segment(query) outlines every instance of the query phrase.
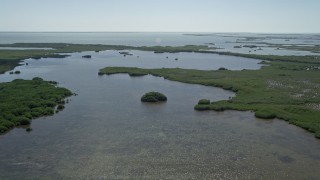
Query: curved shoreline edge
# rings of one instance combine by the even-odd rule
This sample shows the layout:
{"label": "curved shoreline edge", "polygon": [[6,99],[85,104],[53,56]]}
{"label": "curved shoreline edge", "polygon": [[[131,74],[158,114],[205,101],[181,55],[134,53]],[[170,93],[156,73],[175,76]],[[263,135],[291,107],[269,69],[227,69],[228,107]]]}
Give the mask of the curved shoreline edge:
{"label": "curved shoreline edge", "polygon": [[213,70],[209,71],[174,68],[148,69],[121,67],[107,67],[100,70],[98,75],[108,75],[124,73],[134,76],[138,76],[151,75],[165,78],[169,80],[192,84],[198,84],[208,86],[219,87],[236,93],[236,96],[227,100],[195,105],[195,110],[209,110],[222,111],[227,110],[250,111],[254,111],[257,118],[270,119],[278,118],[305,129],[310,132],[315,134],[315,137],[320,138],[320,109],[315,108],[320,104],[319,91],[316,87],[320,86],[319,78],[320,70],[309,71],[305,69],[304,65],[298,66],[301,69],[297,69],[296,63],[292,65],[285,62],[269,62],[270,66],[265,66],[260,70],[244,70],[240,71],[218,70]]}
{"label": "curved shoreline edge", "polygon": [[201,110],[214,110],[218,111],[227,110],[254,111],[256,116],[261,118],[268,119],[277,118],[285,120],[292,124],[303,128],[310,132],[314,133],[317,138],[320,138],[320,100],[320,94],[319,90],[320,84],[320,56],[287,56],[267,55],[245,54],[226,52],[220,52],[214,51],[216,48],[203,45],[188,45],[176,47],[167,46],[137,47],[133,46],[111,45],[105,45],[53,43],[18,43],[14,44],[0,44],[0,47],[20,47],[51,48],[51,50],[0,50],[0,73],[3,73],[19,65],[20,61],[28,58],[32,58],[36,59],[49,57],[56,58],[63,58],[67,56],[58,53],[69,53],[87,51],[120,50],[131,50],[152,51],[155,53],[174,53],[185,52],[206,53],[251,58],[259,60],[267,60],[261,62],[270,66],[264,66],[259,70],[253,70],[231,71],[227,70],[207,71],[179,69],[148,69],[111,67],[100,70],[99,75],[108,74],[127,73],[132,76],[139,76],[149,74],[156,76],[160,76],[170,80],[193,84],[198,84],[218,87],[236,92],[237,96],[229,100],[214,102],[208,105],[196,105],[194,109]]}
{"label": "curved shoreline edge", "polygon": [[[30,50],[20,50],[0,49],[0,74],[13,69],[14,67],[18,66],[20,61],[30,58],[36,59],[45,58],[64,58],[70,55],[60,54],[63,53],[70,53],[88,51],[93,51],[97,52],[107,50],[133,50],[150,51],[156,53],[174,53],[185,52],[204,53],[213,54],[226,55],[249,58],[262,60],[275,61],[289,62],[309,64],[320,64],[320,56],[286,56],[266,55],[246,54],[226,52],[213,51],[219,48],[215,47],[210,47],[206,45],[196,45],[174,46],[136,46],[114,45],[90,44],[80,44],[58,43],[15,43],[13,44],[0,44],[0,47],[25,48],[48,48],[50,49]],[[303,57],[303,60],[300,58]]]}

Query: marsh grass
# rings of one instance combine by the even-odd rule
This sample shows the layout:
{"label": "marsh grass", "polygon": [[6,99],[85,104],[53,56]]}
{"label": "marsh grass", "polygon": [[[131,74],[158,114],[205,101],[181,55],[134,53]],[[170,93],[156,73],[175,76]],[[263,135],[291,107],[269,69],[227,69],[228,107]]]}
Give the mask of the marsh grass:
{"label": "marsh grass", "polygon": [[[320,84],[320,56],[285,56],[265,55],[245,54],[226,52],[219,52],[211,51],[217,48],[201,45],[189,45],[177,47],[165,46],[141,47],[114,45],[87,45],[75,44],[53,43],[17,43],[15,44],[2,44],[1,47],[27,47],[52,48],[52,50],[0,50],[0,73],[13,69],[22,60],[28,58],[32,58],[36,59],[49,57],[60,58],[68,56],[59,54],[60,53],[67,53],[87,51],[120,50],[133,50],[152,51],[158,53],[174,53],[183,52],[210,53],[243,57],[265,60],[263,63],[267,65],[260,70],[226,71],[228,70],[212,71],[188,70],[176,68],[174,69],[148,69],[112,67],[100,70],[99,75],[108,74],[127,73],[133,76],[140,76],[149,74],[180,82],[210,86],[220,87],[237,93],[236,97],[229,100],[214,102],[208,105],[197,104],[194,109],[203,110],[210,109],[220,111],[231,109],[245,111],[250,110],[254,111],[257,117],[266,118],[277,118],[285,120],[316,134],[315,135],[320,138],[320,111],[307,106],[307,104],[320,104],[320,98],[319,92]],[[36,107],[26,116],[30,118],[54,113],[52,107]],[[15,126],[11,121],[5,121],[6,126],[0,126],[0,131],[7,127]],[[9,113],[8,117],[12,117]]]}

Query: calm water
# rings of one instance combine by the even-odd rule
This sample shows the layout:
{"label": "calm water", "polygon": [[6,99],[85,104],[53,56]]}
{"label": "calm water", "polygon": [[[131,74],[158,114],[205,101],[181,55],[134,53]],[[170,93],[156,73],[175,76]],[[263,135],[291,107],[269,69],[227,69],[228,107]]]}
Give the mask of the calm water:
{"label": "calm water", "polygon": [[[27,133],[23,128],[17,128],[0,137],[0,179],[148,179],[318,179],[320,163],[320,142],[310,134],[301,129],[278,120],[257,120],[251,112],[200,112],[194,111],[193,107],[200,98],[207,98],[213,101],[225,99],[235,94],[216,88],[175,82],[152,76],[138,77],[130,77],[124,74],[108,76],[97,76],[99,69],[108,66],[132,66],[148,68],[175,67],[205,69],[215,69],[222,66],[231,69],[259,69],[258,61],[250,59],[214,55],[186,53],[170,54],[169,60],[165,58],[166,54],[155,54],[148,52],[132,51],[133,57],[123,57],[116,51],[73,53],[71,57],[60,59],[25,60],[30,65],[17,67],[23,74],[18,75],[0,74],[0,81],[10,81],[16,78],[30,79],[36,76],[60,82],[60,86],[66,87],[79,94],[70,98],[71,102],[66,105],[66,109],[51,117],[40,118],[32,122],[33,132]],[[168,96],[168,103],[151,105],[140,102],[140,97],[147,91],[160,91]],[[93,59],[80,58],[86,54],[93,54]],[[179,56],[179,62],[173,59]]]}
{"label": "calm water", "polygon": [[[0,44],[28,42],[29,43],[38,43],[42,42],[47,43],[70,43],[93,44],[125,45],[136,46],[155,46],[157,45],[166,46],[198,45],[202,45],[210,43],[215,43],[214,47],[222,48],[217,51],[228,51],[242,53],[267,54],[280,55],[320,55],[306,51],[278,50],[274,48],[263,47],[262,50],[256,50],[248,48],[239,48],[241,49],[234,48],[234,46],[245,45],[252,45],[265,46],[262,44],[258,44],[263,42],[275,44],[295,44],[316,45],[320,45],[320,34],[293,34],[289,35],[283,34],[264,34],[242,33],[214,33],[207,36],[198,36],[184,35],[184,33],[10,33],[0,32]],[[246,39],[246,37],[252,37],[255,39]]]}

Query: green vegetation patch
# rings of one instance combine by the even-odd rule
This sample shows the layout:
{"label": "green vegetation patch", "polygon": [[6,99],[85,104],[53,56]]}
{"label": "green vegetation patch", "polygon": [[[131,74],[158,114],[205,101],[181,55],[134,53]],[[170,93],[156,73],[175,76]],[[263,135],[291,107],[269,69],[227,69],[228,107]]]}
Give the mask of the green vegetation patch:
{"label": "green vegetation patch", "polygon": [[206,45],[186,45],[184,46],[153,46],[149,47],[145,46],[140,47],[136,47],[136,50],[149,51],[153,51],[156,53],[171,53],[188,52],[196,52],[208,50],[215,50],[219,48],[211,47],[210,47]]}
{"label": "green vegetation patch", "polygon": [[193,84],[199,84],[207,86],[213,86],[236,92],[236,97],[226,100],[208,103],[200,103],[195,106],[195,110],[211,110],[222,111],[227,110],[254,111],[256,117],[267,119],[273,118],[277,118],[285,120],[292,124],[299,126],[315,134],[320,139],[320,75],[319,64],[316,57],[306,56],[298,56],[291,58],[291,56],[271,56],[247,55],[250,57],[261,57],[266,60],[271,60],[268,66],[264,66],[259,70],[226,71],[216,70],[208,70],[210,71],[173,68],[151,69],[128,68],[122,67],[109,67],[101,69],[99,74],[112,74],[123,73],[160,76],[170,80]]}
{"label": "green vegetation patch", "polygon": [[31,80],[27,80],[17,79],[11,82],[4,83],[0,83],[0,133],[3,133],[7,131],[16,126],[22,125],[26,125],[30,124],[32,119],[37,118],[42,116],[46,116],[53,115],[55,107],[65,98],[72,95],[72,94],[68,89],[57,87],[53,83],[49,81],[45,81],[38,77]]}
{"label": "green vegetation patch", "polygon": [[163,102],[167,101],[167,97],[163,94],[158,92],[149,92],[145,94],[141,97],[141,101],[144,102]]}
{"label": "green vegetation patch", "polygon": [[198,105],[209,105],[210,104],[210,100],[206,99],[201,99],[200,101],[199,99]]}
{"label": "green vegetation patch", "polygon": [[209,110],[210,110],[210,100],[206,99],[201,99],[197,102],[199,103],[193,108],[196,110],[202,111]]}
{"label": "green vegetation patch", "polygon": [[[236,43],[240,43],[244,44],[249,43],[259,44],[257,45],[243,45],[242,47],[252,48],[260,48],[255,50],[262,50],[260,49],[265,47],[270,48],[274,48],[278,50],[282,49],[296,51],[305,51],[313,53],[320,53],[320,45],[302,44],[278,44],[263,42],[257,42],[252,36],[252,39],[248,38],[245,40],[237,40]],[[242,46],[234,46],[234,48],[242,48],[240,47]],[[286,41],[291,41],[288,39],[286,39]],[[262,40],[267,40],[265,39],[259,39]],[[254,40],[252,41],[250,40]]]}
{"label": "green vegetation patch", "polygon": [[[60,58],[68,56],[59,54],[60,53],[67,53],[87,51],[118,50],[133,50],[152,51],[156,53],[172,53],[185,52],[210,53],[243,57],[266,60],[264,64],[269,64],[260,70],[230,71],[224,68],[217,71],[186,70],[177,68],[173,69],[147,69],[110,67],[100,70],[99,75],[108,74],[127,73],[133,76],[140,76],[150,74],[157,76],[161,76],[167,79],[188,83],[219,87],[236,92],[237,96],[229,100],[214,102],[210,104],[197,104],[194,109],[203,110],[212,110],[221,111],[229,109],[245,111],[250,110],[254,111],[257,117],[266,118],[275,118],[283,119],[314,133],[320,139],[320,97],[319,93],[320,81],[320,56],[284,56],[245,54],[236,53],[211,51],[218,48],[201,45],[190,45],[175,47],[167,46],[137,47],[133,46],[111,45],[91,45],[56,43],[17,43],[15,44],[1,44],[0,47],[18,47],[53,48],[50,50],[0,50],[0,73],[10,70],[17,66],[20,60],[31,58],[37,59],[49,57]],[[29,120],[38,115],[49,115],[54,112],[49,106],[54,106],[53,102],[41,107],[32,108],[31,115],[22,116],[17,114],[13,122],[10,114],[4,118],[7,121],[0,128],[13,126],[10,123],[17,121],[27,124],[26,116]],[[284,47],[287,49],[297,50],[297,47]],[[318,46],[315,46],[314,52],[318,51]],[[25,108],[22,112],[27,112]]]}
{"label": "green vegetation patch", "polygon": [[279,45],[273,44],[268,47],[279,48],[288,50],[297,51],[308,51],[314,53],[320,53],[320,45]]}

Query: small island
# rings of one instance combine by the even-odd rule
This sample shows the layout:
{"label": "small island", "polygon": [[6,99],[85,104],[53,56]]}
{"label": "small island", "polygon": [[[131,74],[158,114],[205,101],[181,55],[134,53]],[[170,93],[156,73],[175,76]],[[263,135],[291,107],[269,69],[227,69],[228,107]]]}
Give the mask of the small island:
{"label": "small island", "polygon": [[144,102],[165,102],[167,101],[167,97],[163,94],[158,92],[150,92],[145,94],[141,97],[141,101]]}
{"label": "small island", "polygon": [[126,56],[131,56],[134,55],[128,52],[119,52],[119,54]]}
{"label": "small island", "polygon": [[89,55],[85,55],[83,56],[81,57],[83,58],[87,58],[89,59],[93,56]]}
{"label": "small island", "polygon": [[8,73],[12,75],[13,74],[21,74],[21,72],[19,71],[12,71]]}

